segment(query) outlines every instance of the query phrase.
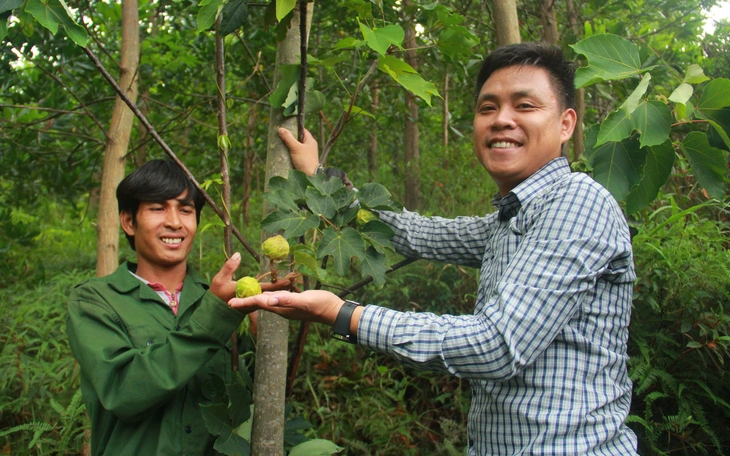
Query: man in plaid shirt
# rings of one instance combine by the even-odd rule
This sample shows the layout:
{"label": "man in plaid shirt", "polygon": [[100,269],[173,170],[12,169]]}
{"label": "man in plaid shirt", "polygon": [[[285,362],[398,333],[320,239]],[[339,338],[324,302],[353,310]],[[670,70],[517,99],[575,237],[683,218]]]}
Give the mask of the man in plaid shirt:
{"label": "man in plaid shirt", "polygon": [[[229,302],[233,307],[269,310],[289,318],[303,319],[332,325],[336,337],[387,354],[414,368],[447,372],[470,380],[473,394],[468,426],[469,455],[636,455],[636,436],[624,423],[630,408],[632,385],[627,372],[627,344],[634,274],[630,232],[618,204],[605,189],[583,173],[572,173],[566,159],[561,157],[561,146],[570,139],[577,119],[574,107],[574,70],[557,48],[534,44],[520,44],[502,47],[485,59],[477,79],[473,138],[475,155],[497,184],[499,193],[492,202],[499,211],[482,217],[424,217],[409,211],[399,214],[380,212],[380,218],[397,232],[393,242],[400,254],[481,268],[474,314],[457,316],[395,311],[375,305],[361,306],[322,290],[295,294],[280,292]],[[279,133],[289,148],[295,167],[312,175],[317,167],[317,145],[309,133],[301,144],[286,130]]]}

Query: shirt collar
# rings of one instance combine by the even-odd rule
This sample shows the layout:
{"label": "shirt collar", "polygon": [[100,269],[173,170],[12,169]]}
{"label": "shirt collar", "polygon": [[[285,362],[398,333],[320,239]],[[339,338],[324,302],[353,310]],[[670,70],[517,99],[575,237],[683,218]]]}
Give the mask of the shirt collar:
{"label": "shirt collar", "polygon": [[[140,287],[143,283],[130,273],[131,272],[136,273],[137,265],[131,262],[125,262],[117,268],[117,270],[112,274],[113,280],[110,281],[110,285],[120,293],[127,293]],[[185,282],[191,281],[197,283],[207,290],[208,286],[204,279],[188,264]]]}
{"label": "shirt collar", "polygon": [[492,200],[492,205],[498,208],[498,219],[501,221],[507,221],[516,215],[521,207],[526,204],[534,198],[548,185],[554,182],[560,177],[571,172],[569,164],[566,158],[559,157],[550,161],[503,197],[498,193]]}

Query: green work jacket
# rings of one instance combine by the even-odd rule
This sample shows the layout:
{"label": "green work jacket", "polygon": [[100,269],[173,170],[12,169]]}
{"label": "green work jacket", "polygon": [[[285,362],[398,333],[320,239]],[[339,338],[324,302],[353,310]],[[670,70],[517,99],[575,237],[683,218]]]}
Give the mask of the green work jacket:
{"label": "green work jacket", "polygon": [[214,439],[206,429],[199,405],[203,401],[202,384],[212,372],[229,383],[230,379],[230,338],[244,316],[208,291],[208,285],[189,266],[182,290],[177,317],[152,289],[130,274],[137,267],[132,263],[125,263],[109,276],[91,279],[77,286],[71,294],[68,309],[67,330],[71,349],[81,367],[81,389],[92,426],[91,450],[93,455],[137,456],[217,454],[212,448]]}

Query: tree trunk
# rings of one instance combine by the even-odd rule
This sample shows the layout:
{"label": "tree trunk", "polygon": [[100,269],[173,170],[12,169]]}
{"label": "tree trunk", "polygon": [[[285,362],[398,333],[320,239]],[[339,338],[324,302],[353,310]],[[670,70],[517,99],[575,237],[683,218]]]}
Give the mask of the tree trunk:
{"label": "tree trunk", "polygon": [[[251,454],[258,456],[284,456],[283,441],[285,418],[284,414],[287,360],[288,321],[270,312],[259,312],[259,316],[254,387],[254,412],[251,445]],[[267,152],[266,175],[267,182],[273,176],[286,176],[292,167],[288,150],[278,136],[277,129],[283,126],[296,134],[297,119],[293,117],[284,118],[282,109],[271,107]],[[275,87],[281,78],[279,70],[282,64],[300,64],[300,47],[299,6],[297,6],[285,39],[277,44],[275,78]],[[311,24],[311,14],[313,10],[313,3],[307,3],[308,16],[307,25]],[[268,271],[268,260],[262,256],[261,272]],[[262,240],[270,235],[262,233]],[[264,206],[264,215],[270,211]]]}
{"label": "tree trunk", "polygon": [[[419,131],[418,127],[419,111],[416,96],[408,91],[405,96],[408,114],[405,120],[404,142],[405,190],[404,206],[410,210],[416,211],[420,206],[420,164]],[[405,61],[417,71],[418,67],[418,59],[416,51],[415,28],[413,21],[407,20],[404,27],[405,35],[404,41],[405,53]],[[407,15],[413,4],[412,0],[405,0],[402,4]]]}
{"label": "tree trunk", "polygon": [[[583,125],[585,110],[585,90],[582,88],[576,90],[576,97],[575,95],[576,104],[575,108],[577,116],[576,125],[573,134],[573,160],[577,161],[583,153],[584,149],[584,134]],[[575,8],[572,0],[566,0],[566,7],[569,23],[572,31],[576,38],[580,37],[582,32],[578,13]]]}
{"label": "tree trunk", "polygon": [[521,39],[516,4],[515,0],[492,0],[493,10],[493,20],[496,31],[498,45],[502,46],[510,44],[520,43]]}
{"label": "tree trunk", "polygon": [[540,6],[541,10],[541,20],[543,41],[550,44],[557,45],[559,38],[559,33],[558,31],[554,8],[554,0],[541,0]]}
{"label": "tree trunk", "polygon": [[[125,168],[125,159],[134,118],[133,113],[118,96],[115,102],[108,133],[109,138],[105,150],[101,184],[98,219],[98,234],[96,275],[103,276],[111,273],[118,267],[119,227],[118,206],[116,200],[116,187],[124,176]],[[139,60],[139,25],[137,0],[122,0],[122,22],[121,73],[119,83],[131,100],[136,102],[137,94],[137,68]]]}
{"label": "tree trunk", "polygon": [[[378,178],[377,152],[378,148],[378,136],[377,123],[373,120],[372,129],[371,127],[370,134],[368,152],[368,167],[370,179],[374,181]],[[372,102],[372,112],[375,113],[378,109],[380,88],[376,79],[371,86]]]}
{"label": "tree trunk", "polygon": [[443,93],[442,91],[443,98],[442,121],[442,142],[443,150],[444,154],[448,154],[449,138],[449,126],[450,122],[449,115],[449,76],[448,67],[446,67],[446,71],[444,72]]}

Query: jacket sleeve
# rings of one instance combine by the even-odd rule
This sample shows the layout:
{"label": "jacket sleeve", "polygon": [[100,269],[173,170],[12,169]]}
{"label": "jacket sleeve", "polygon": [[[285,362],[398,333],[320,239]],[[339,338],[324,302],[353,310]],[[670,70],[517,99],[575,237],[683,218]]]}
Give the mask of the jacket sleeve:
{"label": "jacket sleeve", "polygon": [[405,210],[401,214],[384,211],[379,212],[381,221],[390,226],[396,232],[392,242],[397,252],[404,256],[412,258],[420,258],[474,267],[479,267],[485,254],[486,240],[496,218],[492,216],[482,217],[458,217],[451,219],[440,217],[427,217]]}
{"label": "jacket sleeve", "polygon": [[102,406],[124,421],[138,421],[145,413],[166,403],[223,347],[244,316],[208,291],[203,297],[201,303],[184,326],[169,332],[160,326],[155,339],[142,348],[135,347],[125,326],[111,306],[98,294],[88,287],[81,286],[75,290],[71,297],[68,308],[67,330],[71,348],[80,365],[83,374],[90,382]]}

